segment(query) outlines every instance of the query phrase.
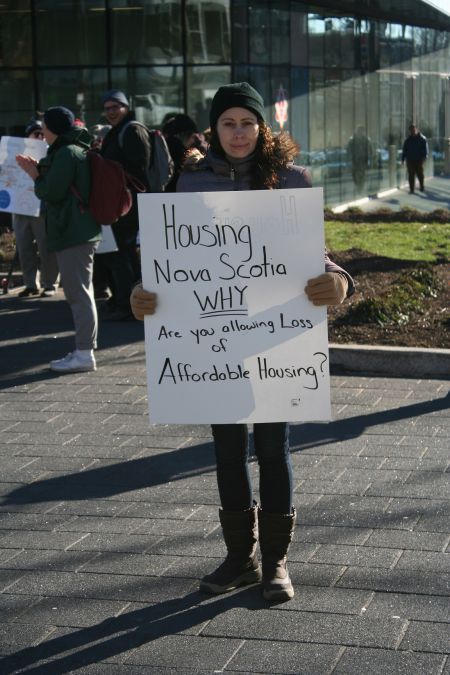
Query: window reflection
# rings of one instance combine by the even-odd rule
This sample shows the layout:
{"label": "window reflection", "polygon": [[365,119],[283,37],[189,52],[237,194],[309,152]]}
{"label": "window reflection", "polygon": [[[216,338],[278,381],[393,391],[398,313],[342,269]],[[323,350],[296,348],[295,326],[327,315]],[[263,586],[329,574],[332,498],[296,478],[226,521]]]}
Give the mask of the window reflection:
{"label": "window reflection", "polygon": [[308,37],[309,59],[309,64],[312,66],[324,66],[324,46],[325,24],[324,18],[317,14],[308,14]]}
{"label": "window reflection", "polygon": [[125,64],[162,63],[182,63],[181,4],[181,0],[174,0],[163,2],[154,2],[150,0],[143,0],[130,3],[125,3],[118,0],[110,0],[111,9],[112,41],[112,63],[116,65]]}
{"label": "window reflection", "polygon": [[229,6],[228,0],[187,0],[186,7],[186,20],[188,60],[198,63],[230,61],[230,29]]}

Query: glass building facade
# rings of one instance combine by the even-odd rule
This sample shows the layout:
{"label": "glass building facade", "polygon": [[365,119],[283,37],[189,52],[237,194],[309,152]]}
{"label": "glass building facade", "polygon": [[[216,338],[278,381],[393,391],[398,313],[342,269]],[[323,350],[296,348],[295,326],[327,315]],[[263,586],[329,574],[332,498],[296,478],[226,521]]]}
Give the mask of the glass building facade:
{"label": "glass building facade", "polygon": [[268,119],[275,130],[288,130],[303,148],[299,161],[310,168],[315,186],[324,186],[326,202],[331,206],[398,185],[401,177],[399,154],[409,123],[414,120],[429,140],[431,156],[426,169],[430,173],[443,170],[445,140],[450,136],[450,18],[420,0],[346,0],[309,3],[296,0],[0,0],[0,134],[19,135],[35,112],[56,104],[69,106],[89,126],[101,121],[101,93],[112,87],[126,91],[139,120],[156,127],[169,111],[187,111],[203,129],[208,126],[208,105],[218,86],[233,81],[248,80],[264,95]]}

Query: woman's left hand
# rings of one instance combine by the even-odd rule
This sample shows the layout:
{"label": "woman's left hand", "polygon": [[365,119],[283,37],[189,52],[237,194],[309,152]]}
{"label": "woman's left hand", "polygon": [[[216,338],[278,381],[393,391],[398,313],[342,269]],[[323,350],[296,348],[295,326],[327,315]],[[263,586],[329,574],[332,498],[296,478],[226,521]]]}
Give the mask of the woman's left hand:
{"label": "woman's left hand", "polygon": [[23,170],[34,180],[39,176],[39,172],[37,167],[38,163],[35,159],[30,156],[24,155],[16,155],[16,161],[19,166]]}
{"label": "woman's left hand", "polygon": [[336,305],[341,304],[346,297],[348,288],[348,283],[347,278],[343,274],[335,272],[327,272],[307,281],[307,285],[304,290],[308,298],[315,306],[328,305]]}

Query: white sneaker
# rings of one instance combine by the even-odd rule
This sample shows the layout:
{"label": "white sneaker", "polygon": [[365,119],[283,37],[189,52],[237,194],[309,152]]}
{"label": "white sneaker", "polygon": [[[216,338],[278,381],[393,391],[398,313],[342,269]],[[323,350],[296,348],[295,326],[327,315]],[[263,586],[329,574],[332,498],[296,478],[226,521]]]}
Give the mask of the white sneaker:
{"label": "white sneaker", "polygon": [[55,289],[49,288],[45,288],[41,291],[40,296],[41,297],[53,297],[57,294],[56,293]]}
{"label": "white sneaker", "polygon": [[62,373],[75,372],[81,372],[96,371],[96,363],[93,355],[85,356],[81,356],[77,351],[66,354],[66,356],[61,359],[51,361],[49,366],[51,370]]}

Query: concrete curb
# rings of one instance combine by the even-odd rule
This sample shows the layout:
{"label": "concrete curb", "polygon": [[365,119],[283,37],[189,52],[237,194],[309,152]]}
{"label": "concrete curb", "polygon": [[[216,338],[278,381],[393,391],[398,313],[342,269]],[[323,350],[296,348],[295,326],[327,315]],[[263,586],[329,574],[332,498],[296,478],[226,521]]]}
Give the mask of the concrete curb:
{"label": "concrete curb", "polygon": [[450,378],[450,349],[433,349],[383,346],[371,345],[350,345],[330,344],[330,362],[331,368],[337,368],[352,372],[382,375],[393,377],[438,377],[442,379]]}

